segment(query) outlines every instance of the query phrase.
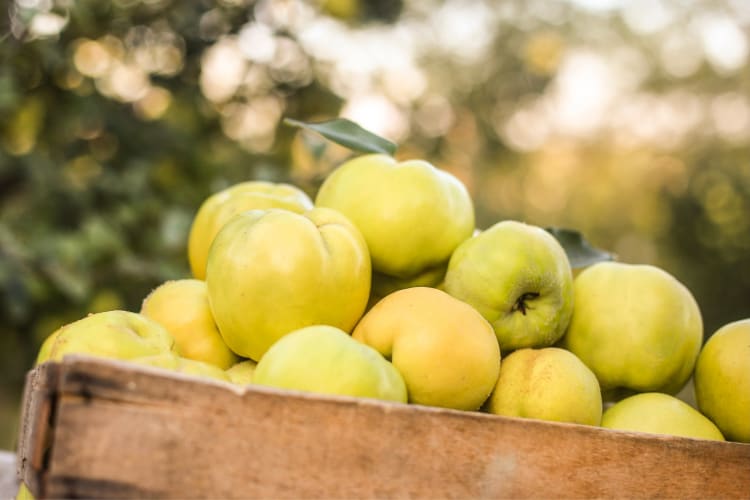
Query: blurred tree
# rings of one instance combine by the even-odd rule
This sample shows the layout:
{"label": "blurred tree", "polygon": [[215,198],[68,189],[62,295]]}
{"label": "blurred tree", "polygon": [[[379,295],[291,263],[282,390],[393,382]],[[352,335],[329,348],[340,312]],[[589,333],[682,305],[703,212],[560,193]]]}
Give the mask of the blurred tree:
{"label": "blurred tree", "polygon": [[318,138],[281,125],[283,115],[309,121],[342,115],[400,144],[399,157],[422,156],[462,178],[472,192],[482,228],[504,218],[579,229],[595,244],[613,251],[624,261],[658,264],[674,274],[693,291],[703,310],[707,335],[726,322],[748,316],[747,297],[750,293],[750,162],[750,7],[740,0],[635,2],[454,0],[419,2],[360,0],[209,0],[188,3],[165,0],[10,0],[0,21],[0,315],[0,430],[0,448],[12,446],[19,388],[43,338],[61,325],[94,311],[118,308],[137,310],[147,292],[164,280],[188,275],[184,239],[201,200],[220,188],[245,179],[288,180],[313,194],[323,176],[349,153]]}

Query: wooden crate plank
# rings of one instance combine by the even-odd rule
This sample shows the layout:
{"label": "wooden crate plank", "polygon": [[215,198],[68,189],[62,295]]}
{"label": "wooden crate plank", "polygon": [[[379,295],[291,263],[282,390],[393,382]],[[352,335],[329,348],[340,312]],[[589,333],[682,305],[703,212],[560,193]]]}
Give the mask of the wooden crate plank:
{"label": "wooden crate plank", "polygon": [[60,368],[58,364],[50,363],[30,371],[26,377],[24,391],[22,398],[19,433],[17,448],[16,466],[17,478],[25,483],[35,495],[40,495],[46,466],[47,452],[51,443],[52,423],[56,401],[58,379]]}
{"label": "wooden crate plank", "polygon": [[242,389],[219,382],[202,381],[119,363],[80,359],[64,363],[60,376],[54,439],[47,478],[47,494],[56,497],[90,496],[105,497],[315,498],[326,497],[460,498],[501,497],[747,497],[750,493],[750,445],[610,431],[593,427],[500,417],[489,415],[353,399],[293,394],[262,388]]}

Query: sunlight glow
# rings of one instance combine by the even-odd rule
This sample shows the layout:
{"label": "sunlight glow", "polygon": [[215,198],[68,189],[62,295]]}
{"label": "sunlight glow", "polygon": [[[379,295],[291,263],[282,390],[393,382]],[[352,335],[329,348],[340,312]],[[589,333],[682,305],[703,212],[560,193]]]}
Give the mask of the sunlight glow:
{"label": "sunlight glow", "polygon": [[51,12],[38,12],[33,18],[30,25],[30,32],[32,36],[41,38],[57,36],[64,28],[68,22],[67,18]]}
{"label": "sunlight glow", "polygon": [[729,141],[736,142],[744,142],[750,140],[750,102],[747,96],[736,92],[731,92],[717,96],[712,100],[710,108],[711,116],[714,126],[721,137]]}
{"label": "sunlight glow", "polygon": [[210,48],[204,53],[201,66],[200,85],[203,94],[210,100],[216,102],[222,102],[231,98],[239,87],[245,75],[247,66],[244,55],[238,46],[234,37],[225,37]]}
{"label": "sunlight glow", "polygon": [[725,15],[709,14],[701,17],[696,21],[701,35],[704,49],[706,56],[716,70],[725,73],[731,73],[739,70],[747,63],[749,49],[747,36],[740,28],[733,19]]}
{"label": "sunlight glow", "polygon": [[623,4],[623,17],[626,23],[635,33],[644,34],[651,34],[665,29],[668,25],[672,23],[675,17],[675,12],[665,0],[632,0]]}
{"label": "sunlight glow", "polygon": [[260,63],[268,63],[273,59],[276,48],[276,41],[270,28],[263,24],[254,22],[246,25],[240,31],[237,40],[237,45],[242,52],[249,60]]}
{"label": "sunlight glow", "polygon": [[341,113],[341,117],[347,118],[358,123],[363,127],[394,142],[398,142],[403,139],[408,131],[408,121],[403,112],[384,96],[379,94],[368,94],[357,96],[348,101]]}
{"label": "sunlight glow", "polygon": [[587,135],[603,124],[608,110],[617,95],[618,83],[616,70],[603,58],[596,54],[581,51],[570,53],[563,61],[555,81],[555,85],[551,95],[551,105],[554,111],[554,119],[558,127],[564,130],[577,135]]}
{"label": "sunlight glow", "polygon": [[688,30],[678,29],[673,29],[667,33],[659,49],[659,60],[663,68],[672,76],[676,78],[684,78],[690,76],[698,71],[703,61],[703,52],[701,42],[697,35]]}
{"label": "sunlight glow", "polygon": [[91,40],[83,40],[78,42],[74,51],[73,60],[75,67],[82,75],[94,78],[102,77],[110,70],[111,60],[109,52],[101,43]]}

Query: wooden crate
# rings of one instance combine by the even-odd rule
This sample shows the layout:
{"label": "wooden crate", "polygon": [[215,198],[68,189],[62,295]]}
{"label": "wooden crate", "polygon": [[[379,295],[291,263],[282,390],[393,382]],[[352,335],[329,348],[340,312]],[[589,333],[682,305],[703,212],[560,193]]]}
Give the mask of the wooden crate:
{"label": "wooden crate", "polygon": [[505,497],[510,498],[613,497],[711,498],[750,497],[750,445],[612,431],[588,426],[556,423],[342,397],[325,397],[253,387],[243,388],[119,362],[72,356],[61,363],[47,363],[28,373],[18,451],[18,474],[38,497],[309,498],[360,498],[381,497],[458,498]]}

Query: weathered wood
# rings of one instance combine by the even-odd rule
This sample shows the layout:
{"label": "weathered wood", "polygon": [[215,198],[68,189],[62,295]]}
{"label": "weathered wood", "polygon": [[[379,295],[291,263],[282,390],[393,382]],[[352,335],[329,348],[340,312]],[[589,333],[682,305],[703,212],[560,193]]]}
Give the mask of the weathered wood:
{"label": "weathered wood", "polygon": [[[117,362],[76,358],[60,364],[50,456],[41,469],[30,468],[40,479],[31,486],[34,493],[53,497],[312,498],[422,497],[427,498],[532,497],[612,497],[747,498],[750,494],[750,445],[621,432],[586,426],[546,422],[350,398],[325,397],[253,387],[244,389],[219,382],[206,381]],[[37,443],[26,438],[18,454],[34,463]]]}
{"label": "weathered wood", "polygon": [[40,491],[45,474],[46,453],[50,446],[52,429],[52,419],[56,401],[58,380],[60,365],[50,362],[31,371],[27,375],[22,399],[21,418],[19,432],[17,462],[17,477],[22,481],[33,491]]}

